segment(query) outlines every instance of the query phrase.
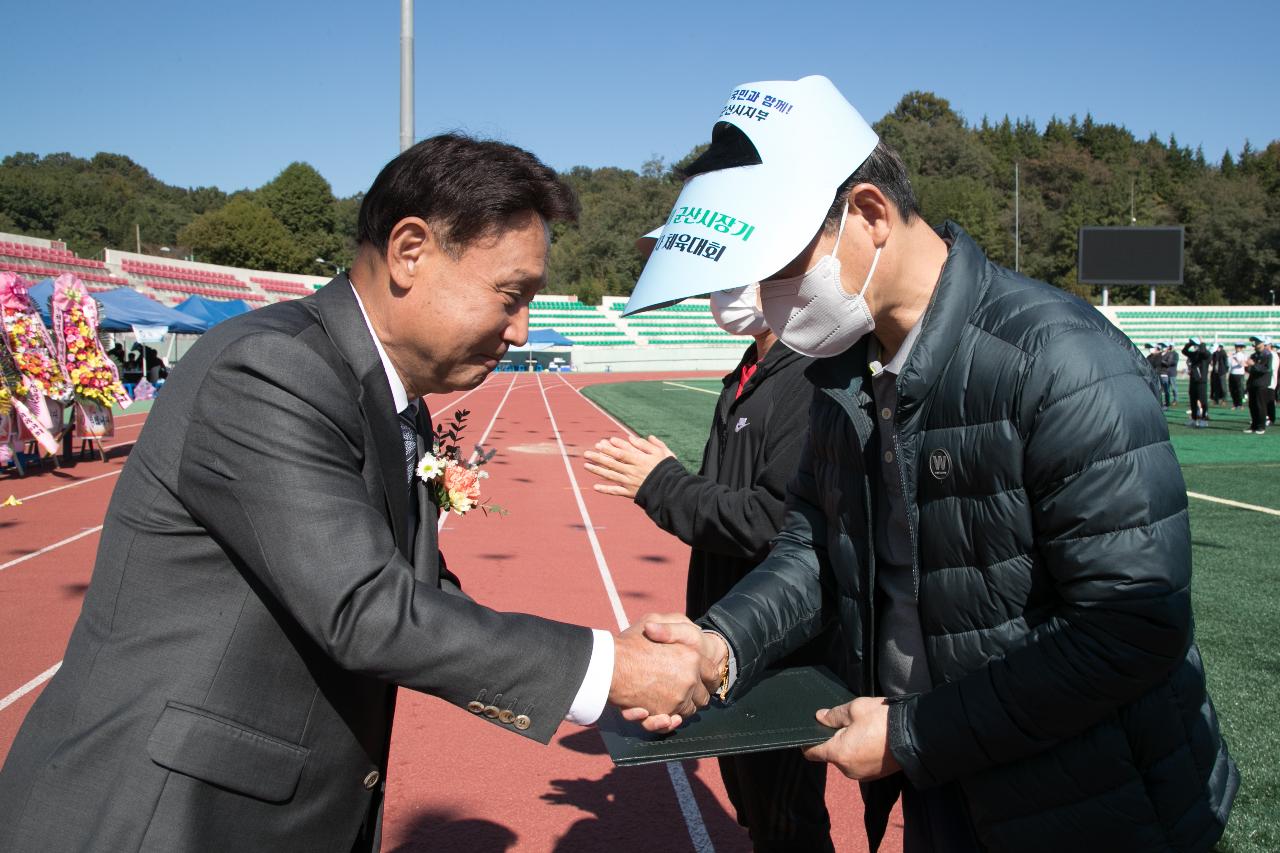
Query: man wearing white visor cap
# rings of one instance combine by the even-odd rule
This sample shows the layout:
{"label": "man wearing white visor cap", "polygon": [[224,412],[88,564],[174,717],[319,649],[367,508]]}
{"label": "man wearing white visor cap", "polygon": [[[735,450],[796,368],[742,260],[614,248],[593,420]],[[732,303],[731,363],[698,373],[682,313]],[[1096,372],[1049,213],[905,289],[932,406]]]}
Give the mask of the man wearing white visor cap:
{"label": "man wearing white visor cap", "polygon": [[892,803],[902,795],[906,851],[1208,850],[1221,835],[1240,779],[1219,730],[1193,634],[1190,594],[1191,557],[1186,492],[1149,367],[1129,341],[1088,303],[998,266],[953,222],[933,230],[922,218],[904,165],[825,77],[738,85],[717,116],[710,147],[696,162],[627,307],[630,314],[703,292],[759,281],[764,315],[782,343],[813,357],[809,437],[788,492],[786,521],[767,558],[698,621],[650,627],[651,639],[695,644],[727,674],[720,686],[728,699],[750,688],[763,669],[837,622],[845,645],[839,674],[860,699],[817,714],[834,736],[805,753],[863,781],[866,826],[873,850],[881,842]]}

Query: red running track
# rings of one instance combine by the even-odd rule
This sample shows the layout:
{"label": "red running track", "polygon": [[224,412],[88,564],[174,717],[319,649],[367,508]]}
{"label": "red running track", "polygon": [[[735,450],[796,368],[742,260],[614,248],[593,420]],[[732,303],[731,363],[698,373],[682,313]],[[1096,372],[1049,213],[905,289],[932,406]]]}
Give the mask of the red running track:
{"label": "red running track", "polygon": [[[507,517],[446,517],[441,543],[470,596],[496,609],[528,612],[610,630],[650,612],[681,611],[688,547],[658,530],[633,503],[593,492],[580,452],[621,428],[576,390],[588,384],[707,374],[519,374],[494,374],[477,390],[427,399],[438,421],[461,406],[470,410],[467,438],[497,448],[485,494],[511,511]],[[713,760],[621,769],[613,767],[595,730],[566,723],[547,748],[472,719],[470,714],[426,695],[401,691],[391,753],[383,850],[392,851],[460,850],[477,851],[750,851],[745,832],[737,826]],[[92,461],[7,481],[0,493],[25,499],[21,507],[0,510],[0,761],[51,670],[59,661],[89,579],[103,516],[119,471],[146,415],[123,416],[106,462]],[[838,850],[865,851],[857,786],[831,771],[827,796]],[[901,816],[896,812],[884,850],[900,850]]]}

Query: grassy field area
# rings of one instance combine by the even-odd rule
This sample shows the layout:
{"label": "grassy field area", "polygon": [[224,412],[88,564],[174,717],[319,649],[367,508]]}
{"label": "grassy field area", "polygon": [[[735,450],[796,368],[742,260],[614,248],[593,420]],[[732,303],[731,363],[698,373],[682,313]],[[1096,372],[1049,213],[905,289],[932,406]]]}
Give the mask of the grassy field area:
{"label": "grassy field area", "polygon": [[[1280,517],[1191,497],[1190,502],[1194,568],[1193,592],[1198,640],[1206,663],[1210,688],[1231,751],[1240,768],[1243,781],[1226,834],[1217,849],[1226,853],[1269,853],[1280,849],[1280,690],[1280,636],[1275,629],[1280,602]],[[1280,510],[1280,426],[1259,437],[1241,432],[1248,426],[1247,410],[1236,412],[1227,407],[1210,409],[1210,428],[1196,429],[1185,426],[1185,382],[1180,390],[1180,404],[1165,415],[1190,493]],[[721,383],[717,380],[680,380],[598,385],[583,392],[637,432],[661,436],[690,470],[698,469]]]}

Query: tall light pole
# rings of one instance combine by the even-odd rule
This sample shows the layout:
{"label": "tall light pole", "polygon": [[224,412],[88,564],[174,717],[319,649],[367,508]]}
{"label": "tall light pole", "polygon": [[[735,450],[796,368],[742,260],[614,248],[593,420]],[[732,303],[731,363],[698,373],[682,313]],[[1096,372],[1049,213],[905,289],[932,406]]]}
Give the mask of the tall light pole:
{"label": "tall light pole", "polygon": [[331,267],[335,270],[335,275],[340,275],[344,272],[344,268],[338,264],[320,257],[316,257],[315,262],[319,264]]}
{"label": "tall light pole", "polygon": [[414,56],[413,45],[413,0],[401,0],[401,80],[400,103],[400,152],[405,151],[414,144],[414,102],[413,79]]}
{"label": "tall light pole", "polygon": [[1015,161],[1014,165],[1015,179],[1015,272],[1020,272],[1020,187],[1019,164]]}

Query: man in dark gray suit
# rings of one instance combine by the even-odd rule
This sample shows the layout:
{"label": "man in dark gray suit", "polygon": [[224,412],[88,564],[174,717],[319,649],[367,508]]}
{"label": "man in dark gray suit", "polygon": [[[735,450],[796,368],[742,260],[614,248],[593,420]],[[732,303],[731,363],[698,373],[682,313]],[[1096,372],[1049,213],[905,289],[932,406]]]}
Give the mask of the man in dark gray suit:
{"label": "man in dark gray suit", "polygon": [[435,505],[413,469],[431,427],[420,397],[477,386],[527,331],[529,302],[545,282],[548,224],[577,215],[572,192],[532,155],[507,145],[444,135],[421,143],[387,164],[361,205],[357,263],[312,297],[268,307],[220,324],[195,345],[174,372],[129,458],[107,513],[94,574],[62,665],[26,719],[0,775],[0,851],[376,851],[397,684],[439,696],[491,723],[545,744],[563,719],[593,723],[607,698],[656,729],[707,701],[705,663],[691,648],[654,646],[633,630],[618,636],[526,615],[497,613],[467,599],[437,556]]}

